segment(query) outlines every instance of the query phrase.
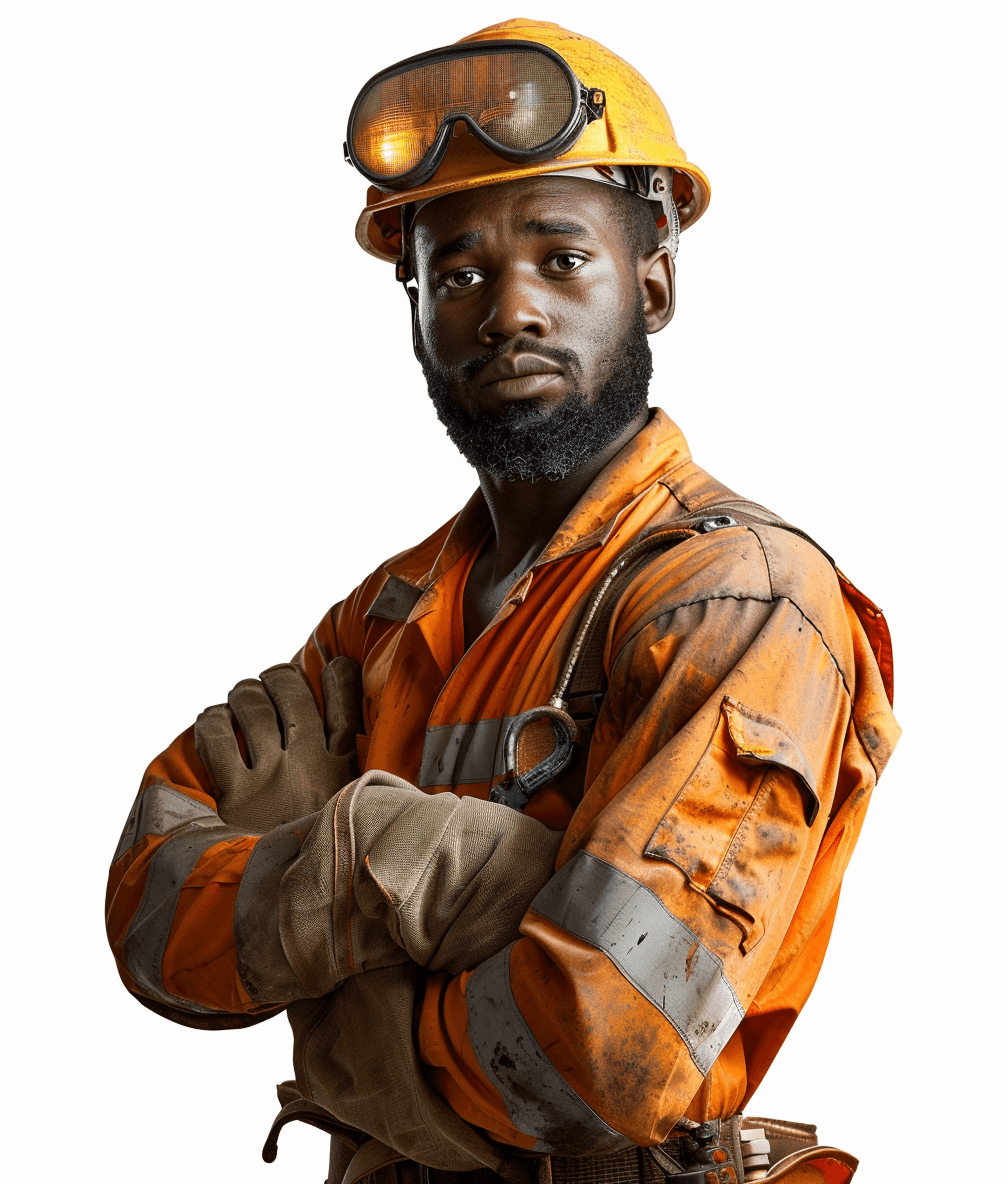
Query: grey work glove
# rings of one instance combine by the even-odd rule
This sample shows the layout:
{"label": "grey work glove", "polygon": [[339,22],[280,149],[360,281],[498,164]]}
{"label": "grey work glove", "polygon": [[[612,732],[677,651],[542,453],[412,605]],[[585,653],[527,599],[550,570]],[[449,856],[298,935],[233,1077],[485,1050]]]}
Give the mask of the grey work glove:
{"label": "grey work glove", "polygon": [[[258,679],[242,679],[228,695],[228,703],[210,707],[198,716],[195,726],[195,746],[217,795],[218,815],[228,823],[258,834],[320,810],[343,786],[357,777],[356,736],[363,730],[361,671],[355,662],[340,655],[321,672],[326,714],[324,727],[309,686],[296,666],[282,663],[263,672]],[[244,738],[249,764],[242,757],[235,734],[235,724]]]}

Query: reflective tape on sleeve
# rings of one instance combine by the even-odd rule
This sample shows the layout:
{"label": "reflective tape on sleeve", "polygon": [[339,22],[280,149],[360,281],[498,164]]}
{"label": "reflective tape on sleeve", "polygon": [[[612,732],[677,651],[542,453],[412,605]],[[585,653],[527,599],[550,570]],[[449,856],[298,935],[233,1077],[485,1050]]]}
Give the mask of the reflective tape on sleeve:
{"label": "reflective tape on sleeve", "polygon": [[655,893],[612,865],[583,850],[576,853],[537,896],[530,907],[549,921],[605,954],[625,978],[664,1014],[684,1041],[698,1070],[706,1076],[745,1013],[723,971],[723,964],[678,917],[673,916]]}
{"label": "reflective tape on sleeve", "polygon": [[305,993],[283,950],[279,923],[280,883],[283,876],[300,854],[302,843],[318,815],[312,815],[275,828],[259,839],[246,863],[235,902],[233,919],[237,969],[244,988],[255,1002],[285,1002],[305,997]]}
{"label": "reflective tape on sleeve", "polygon": [[605,1123],[564,1079],[545,1054],[526,1023],[514,999],[510,979],[510,946],[478,966],[466,985],[469,1039],[479,1063],[489,1080],[497,1086],[514,1127],[538,1139],[535,1152],[561,1152],[581,1155],[615,1150],[632,1145],[629,1140]]}
{"label": "reflective tape on sleeve", "polygon": [[147,835],[163,835],[185,824],[199,820],[205,826],[225,826],[212,808],[172,787],[155,782],[139,794],[135,800],[125,825],[112,862],[116,862],[125,852]]}
{"label": "reflective tape on sleeve", "polygon": [[142,899],[125,938],[123,950],[127,969],[137,984],[150,996],[173,1007],[203,1014],[218,1014],[215,1010],[178,997],[165,990],[162,979],[162,963],[177,905],[185,882],[201,856],[211,847],[230,838],[241,837],[241,832],[222,827],[209,830],[196,828],[171,837],[160,846],[152,858]]}

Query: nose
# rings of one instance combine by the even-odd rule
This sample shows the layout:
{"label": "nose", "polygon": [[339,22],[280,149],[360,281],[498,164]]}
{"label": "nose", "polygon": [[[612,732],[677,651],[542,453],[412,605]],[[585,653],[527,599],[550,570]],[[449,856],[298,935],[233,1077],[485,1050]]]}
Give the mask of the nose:
{"label": "nose", "polygon": [[544,294],[531,276],[525,276],[517,268],[508,268],[496,279],[491,293],[492,301],[478,332],[481,344],[497,346],[524,332],[540,338],[549,334],[551,326],[550,318],[544,306]]}

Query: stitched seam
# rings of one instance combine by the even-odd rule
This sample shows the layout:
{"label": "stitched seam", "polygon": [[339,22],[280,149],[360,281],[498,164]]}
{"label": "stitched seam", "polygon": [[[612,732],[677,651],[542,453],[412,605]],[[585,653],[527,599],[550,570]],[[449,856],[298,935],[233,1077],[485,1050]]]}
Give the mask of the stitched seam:
{"label": "stitched seam", "polygon": [[[743,603],[751,601],[759,603],[774,603],[774,597],[764,599],[756,596],[727,594],[719,596],[701,596],[691,600],[676,603],[668,608],[664,608],[658,616],[664,616],[672,614],[680,609],[703,603],[725,600],[733,600]],[[610,658],[609,666],[611,670],[627,647],[651,624],[658,620],[657,616],[643,621],[637,629],[624,642],[617,653]]]}
{"label": "stitched seam", "polygon": [[815,624],[790,597],[781,597],[780,600],[790,603],[816,634],[823,648],[829,656],[840,678],[851,705],[853,700],[853,695],[848,685],[843,672],[836,658],[826,642],[821,632]]}
{"label": "stitched seam", "polygon": [[[353,895],[353,876],[354,868],[352,847],[351,849],[351,857],[348,861],[347,876],[347,913],[346,918],[347,940],[347,949],[351,973],[356,973],[357,969],[354,957],[353,949],[352,926],[353,906],[354,902]],[[348,827],[349,825],[349,809],[348,811]]]}
{"label": "stitched seam", "polygon": [[[721,723],[722,713],[719,708],[707,745],[688,776],[669,804],[662,818],[662,823],[666,818],[692,781],[700,767],[710,754]],[[653,833],[648,842],[649,847],[654,838]],[[688,873],[684,867],[683,870],[689,877]]]}
{"label": "stitched seam", "polygon": [[[829,656],[840,678],[849,702],[854,699],[839,663],[827,644],[821,632],[813,622],[789,596],[773,597],[768,601],[752,596],[727,596],[707,596],[675,605],[672,611],[702,603],[723,600],[735,600],[741,602],[752,601],[760,603],[780,603],[785,601],[791,604],[816,635],[822,647]],[[658,618],[651,618],[643,624],[621,647],[615,656],[610,659],[610,671],[627,647],[648,625],[653,623]],[[662,616],[667,614],[663,611]]]}
{"label": "stitched seam", "polygon": [[676,473],[686,466],[694,463],[691,457],[686,457],[677,464],[663,473],[656,482],[656,484],[663,484],[669,491],[672,496],[681,507],[688,512],[691,512],[689,507],[678,495],[670,482]]}
{"label": "stitched seam", "polygon": [[405,909],[417,891],[422,880],[434,866],[439,856],[444,837],[455,818],[459,806],[454,806],[450,813],[446,816],[435,841],[431,844],[430,853],[425,863],[410,886],[402,901],[394,906],[397,911]]}
{"label": "stitched seam", "polygon": [[806,615],[797,603],[787,596],[778,597],[774,591],[773,579],[770,573],[769,562],[764,545],[757,532],[750,527],[749,531],[757,539],[767,567],[768,579],[775,600],[786,600],[793,605],[802,617],[812,627],[836,668],[849,699],[853,701],[853,694],[848,686],[842,670],[835,656],[827,644],[820,630]]}
{"label": "stitched seam", "polygon": [[764,772],[757,791],[742,817],[729,845],[706,889],[717,895],[716,883],[734,862],[735,856],[748,834],[754,820],[762,813],[771,788],[767,783],[771,768]]}
{"label": "stitched seam", "polygon": [[[708,601],[734,599],[741,602],[750,600],[762,603],[771,603],[776,599],[773,592],[773,584],[767,567],[767,580],[770,596],[765,599],[758,596],[748,595],[726,594],[722,596],[705,596],[676,604],[669,610],[665,610],[661,615],[665,615],[665,611],[673,612],[680,608]],[[626,596],[634,585],[636,581],[642,578],[652,565],[668,554],[664,549],[653,557],[652,561],[646,562],[633,577],[620,595],[620,599]],[[610,657],[609,668],[611,670],[615,660],[626,646],[649,624],[657,618],[651,618],[646,621],[625,641],[618,654]],[[765,552],[763,552],[762,543],[757,534],[756,538],[764,555],[764,562],[767,563]],[[612,619],[609,624],[610,635],[613,631]],[[744,527],[749,533],[756,534],[748,527]],[[684,509],[690,510],[685,504],[680,502]],[[674,521],[671,526],[675,525]]]}
{"label": "stitched seam", "polygon": [[764,561],[767,571],[768,584],[770,588],[772,597],[776,599],[776,595],[774,589],[774,583],[770,569],[769,560],[761,538],[752,527],[745,528],[754,536],[764,557]]}
{"label": "stitched seam", "polygon": [[[343,798],[348,795],[349,786],[338,792],[333,814],[332,824],[334,841],[333,852],[333,869],[334,885],[339,874],[340,846],[339,837],[339,824],[340,810],[344,807]],[[346,919],[347,937],[347,952],[352,973],[355,969],[353,960],[351,928],[350,924],[352,912],[352,882],[350,882],[348,894],[349,899]],[[336,892],[334,886],[333,914],[333,958],[334,970],[339,971],[339,957],[335,942],[336,910]],[[351,877],[353,865],[352,858],[348,861],[350,868]]]}
{"label": "stitched seam", "polygon": [[396,903],[390,892],[379,879],[370,864],[370,855],[365,855],[364,865],[372,881],[378,888],[388,903],[394,910],[397,908]]}

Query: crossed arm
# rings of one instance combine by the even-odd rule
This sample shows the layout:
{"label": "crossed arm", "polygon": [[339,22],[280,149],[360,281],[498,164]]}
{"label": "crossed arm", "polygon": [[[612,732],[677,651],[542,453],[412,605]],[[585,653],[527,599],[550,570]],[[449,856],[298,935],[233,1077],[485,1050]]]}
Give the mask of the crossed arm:
{"label": "crossed arm", "polygon": [[[230,703],[253,765],[248,769],[229,717],[217,708],[151,766],[110,876],[109,935],[130,989],[202,1023],[263,1015],[292,1000],[324,998],[343,982],[378,981],[396,966],[426,968],[409,982],[416,995],[415,1038],[426,1077],[457,1116],[516,1146],[583,1151],[659,1141],[690,1106],[730,1114],[753,1087],[746,1063],[767,1065],[816,978],[841,878],[876,775],[850,715],[856,682],[878,700],[872,653],[850,622],[848,653],[835,654],[794,604],[765,593],[704,599],[626,615],[627,629],[614,628],[609,668],[610,691],[592,743],[585,798],[563,840],[534,821],[490,803],[421,792],[376,772],[340,793],[334,758],[350,708],[337,703],[337,668],[299,656],[297,667],[268,671],[261,682],[273,716],[252,689]],[[320,1045],[317,1007],[295,1053],[301,1088],[340,1116],[339,1040]],[[244,796],[260,763],[288,793],[287,820],[267,829],[270,794]],[[275,745],[249,742],[260,725]],[[301,800],[307,817],[288,820]],[[302,754],[312,776],[295,772]]]}

